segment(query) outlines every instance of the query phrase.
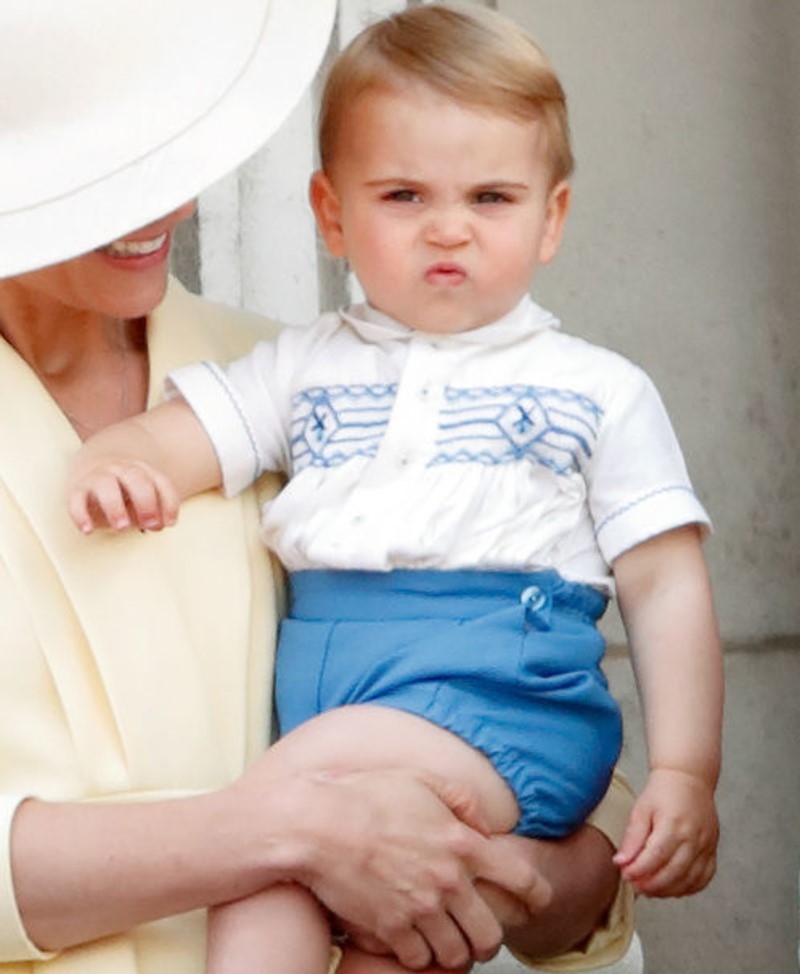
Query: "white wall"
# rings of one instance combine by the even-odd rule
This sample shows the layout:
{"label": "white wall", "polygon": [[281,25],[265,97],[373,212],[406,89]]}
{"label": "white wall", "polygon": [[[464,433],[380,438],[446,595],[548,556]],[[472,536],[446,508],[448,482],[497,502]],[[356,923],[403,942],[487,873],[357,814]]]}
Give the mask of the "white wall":
{"label": "white wall", "polygon": [[500,0],[498,7],[530,29],[555,61],[568,91],[578,163],[573,213],[561,257],[541,276],[537,294],[563,316],[567,328],[614,347],[640,362],[656,379],[678,429],[697,488],[715,520],[716,534],[708,549],[715,579],[723,634],[737,642],[800,630],[800,439],[795,434],[800,418],[797,378],[800,373],[800,189],[798,143],[797,56],[800,5],[793,0],[672,0],[668,3],[613,0],[554,3],[543,0]]}

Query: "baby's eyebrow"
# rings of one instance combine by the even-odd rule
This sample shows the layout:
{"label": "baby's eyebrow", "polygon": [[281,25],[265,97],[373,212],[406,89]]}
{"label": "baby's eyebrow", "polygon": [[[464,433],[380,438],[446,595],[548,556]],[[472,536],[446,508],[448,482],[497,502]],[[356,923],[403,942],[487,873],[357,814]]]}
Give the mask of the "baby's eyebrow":
{"label": "baby's eyebrow", "polygon": [[505,190],[527,190],[530,185],[526,182],[522,182],[500,179],[478,183],[471,187],[472,192],[502,189]]}
{"label": "baby's eyebrow", "polygon": [[406,187],[416,187],[425,185],[421,180],[399,175],[394,176],[382,177],[377,179],[367,180],[365,183],[366,186],[377,188],[384,187],[393,187],[399,185]]}
{"label": "baby's eyebrow", "polygon": [[[501,189],[508,190],[528,190],[529,186],[528,182],[523,182],[499,178],[495,180],[486,180],[466,187],[466,192],[476,192]],[[400,185],[407,188],[417,188],[426,186],[425,181],[412,177],[397,175],[398,176],[383,177],[365,181],[364,185],[372,188],[393,187]]]}

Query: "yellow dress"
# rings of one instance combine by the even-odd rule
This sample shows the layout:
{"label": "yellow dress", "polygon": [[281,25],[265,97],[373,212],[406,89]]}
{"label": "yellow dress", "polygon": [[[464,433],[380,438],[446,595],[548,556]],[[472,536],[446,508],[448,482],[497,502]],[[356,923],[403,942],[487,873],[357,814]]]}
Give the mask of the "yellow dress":
{"label": "yellow dress", "polygon": [[[258,537],[255,491],[231,502],[212,492],[185,504],[178,527],[164,533],[81,536],[68,519],[63,498],[65,464],[80,444],[70,425],[28,367],[8,345],[0,341],[0,377],[4,403],[0,431],[0,830],[0,973],[13,974],[45,970],[54,974],[200,974],[204,969],[203,912],[162,921],[46,959],[27,940],[16,909],[10,873],[8,830],[21,796],[70,801],[156,800],[220,787],[230,781],[265,747],[268,731],[275,622],[274,589],[268,557]],[[243,353],[268,326],[263,320],[203,302],[175,284],[149,322],[152,398],[158,399],[166,371],[199,358],[227,359]]]}

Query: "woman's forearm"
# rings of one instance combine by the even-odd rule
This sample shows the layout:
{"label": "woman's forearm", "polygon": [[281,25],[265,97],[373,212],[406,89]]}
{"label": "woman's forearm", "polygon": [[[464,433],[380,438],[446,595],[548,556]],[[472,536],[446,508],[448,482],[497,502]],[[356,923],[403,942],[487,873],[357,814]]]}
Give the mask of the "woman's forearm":
{"label": "woman's forearm", "polygon": [[[249,831],[232,828],[229,797],[223,793],[151,803],[109,804],[76,804],[27,801],[18,810],[12,828],[12,872],[19,910],[29,937],[41,950],[58,950],[127,929],[138,924],[245,895],[267,885],[271,877],[265,853],[252,848]],[[274,879],[281,874],[276,865]]]}
{"label": "woman's forearm", "polygon": [[147,804],[68,804],[27,801],[19,808],[12,829],[12,867],[18,904],[29,938],[42,950],[59,950],[166,916],[247,896],[276,882],[297,881],[311,890],[332,912],[387,944],[408,967],[420,967],[434,959],[453,967],[453,958],[490,956],[501,938],[500,926],[472,885],[472,875],[484,875],[523,899],[537,880],[536,869],[510,849],[494,850],[491,841],[457,820],[451,809],[462,813],[476,802],[469,793],[423,781],[407,773],[390,771],[363,774],[279,776],[268,752],[233,785],[208,795]]}

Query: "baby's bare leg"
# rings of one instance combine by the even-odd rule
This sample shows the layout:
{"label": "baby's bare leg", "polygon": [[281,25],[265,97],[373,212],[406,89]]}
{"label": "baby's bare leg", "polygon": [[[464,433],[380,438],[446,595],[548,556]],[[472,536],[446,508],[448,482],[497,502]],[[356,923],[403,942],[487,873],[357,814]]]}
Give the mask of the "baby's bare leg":
{"label": "baby's bare leg", "polygon": [[468,786],[475,795],[491,832],[507,832],[513,828],[518,818],[518,807],[512,792],[485,756],[456,735],[420,717],[387,707],[365,704],[338,708],[319,715],[298,727],[271,747],[269,752],[278,773],[317,770],[363,771],[400,768],[430,772],[444,779]]}
{"label": "baby's bare leg", "polygon": [[297,884],[280,884],[253,896],[212,909],[209,914],[207,961],[206,974],[328,974],[331,938],[327,916],[311,893]]}

